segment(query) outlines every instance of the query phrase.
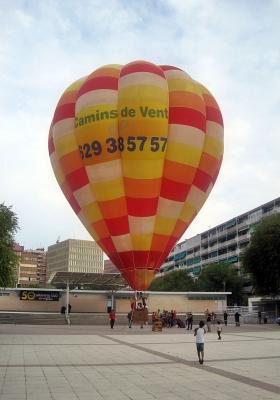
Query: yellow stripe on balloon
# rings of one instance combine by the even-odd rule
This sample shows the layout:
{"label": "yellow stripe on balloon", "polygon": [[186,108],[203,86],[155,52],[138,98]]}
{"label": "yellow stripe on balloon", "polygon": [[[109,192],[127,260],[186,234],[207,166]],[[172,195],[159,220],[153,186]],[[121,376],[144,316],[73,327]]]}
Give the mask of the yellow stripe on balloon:
{"label": "yellow stripe on balloon", "polygon": [[167,160],[173,161],[195,167],[197,167],[198,164],[200,160],[201,154],[201,149],[197,149],[197,148],[192,146],[180,143],[173,142],[169,142],[166,157]]}
{"label": "yellow stripe on balloon", "polygon": [[156,179],[162,177],[163,159],[157,160],[158,159],[153,160],[149,160],[127,159],[122,160],[123,171],[123,175],[128,178],[139,179]]}
{"label": "yellow stripe on balloon", "polygon": [[150,250],[151,246],[152,239],[153,235],[151,234],[147,234],[149,235],[131,233],[131,236],[133,247],[134,250],[139,251],[143,250],[145,251]]}
{"label": "yellow stripe on balloon", "polygon": [[96,199],[98,201],[103,201],[112,200],[118,198],[124,197],[125,194],[124,191],[122,179],[117,179],[115,180],[103,182],[95,182],[91,183],[92,188]]}

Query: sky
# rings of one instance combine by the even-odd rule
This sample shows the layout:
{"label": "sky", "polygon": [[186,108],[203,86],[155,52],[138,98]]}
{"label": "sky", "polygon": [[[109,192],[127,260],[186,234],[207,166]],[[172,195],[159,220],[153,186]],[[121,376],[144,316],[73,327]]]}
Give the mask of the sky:
{"label": "sky", "polygon": [[58,99],[69,84],[81,77],[85,76],[104,64],[124,64],[136,60],[145,60],[158,64],[168,64],[180,67],[210,90],[218,102],[222,112],[225,126],[225,148],[224,159],[218,179],[206,203],[183,237],[188,238],[280,196],[280,130],[280,0],[231,0],[167,0],[163,1],[143,0],[122,1],[30,0],[0,0],[0,79],[1,83],[0,100],[0,201],[11,207],[18,217],[20,229],[14,239],[26,248],[48,247],[59,239],[90,239],[89,235],[70,207],[56,181],[49,161],[47,141],[49,128]]}

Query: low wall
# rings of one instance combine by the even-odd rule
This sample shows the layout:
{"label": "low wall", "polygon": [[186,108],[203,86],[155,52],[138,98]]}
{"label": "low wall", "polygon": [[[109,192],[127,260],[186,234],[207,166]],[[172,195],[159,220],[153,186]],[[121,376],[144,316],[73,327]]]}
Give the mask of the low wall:
{"label": "low wall", "polygon": [[[215,301],[215,294],[205,295],[208,299],[189,300],[188,293],[177,293],[147,292],[145,295],[149,312],[166,309],[167,310],[175,309],[179,313],[184,313],[192,311],[194,313],[203,313],[207,308],[211,311],[217,312],[223,310],[226,306],[226,294],[219,293]],[[56,290],[59,294],[59,298],[57,301],[23,300],[20,297],[20,292],[25,289],[8,289],[10,290],[0,291],[0,311],[33,312],[60,312],[61,307],[66,304],[66,292],[63,290]],[[69,302],[72,308],[72,312],[102,313],[107,312],[107,306],[110,304],[111,296],[110,292],[100,291],[71,291],[69,295]],[[117,313],[126,313],[130,308],[130,298],[134,296],[134,292],[118,292],[115,296],[115,302],[114,307]],[[212,295],[213,299],[209,300]],[[34,289],[27,289],[32,291]]]}

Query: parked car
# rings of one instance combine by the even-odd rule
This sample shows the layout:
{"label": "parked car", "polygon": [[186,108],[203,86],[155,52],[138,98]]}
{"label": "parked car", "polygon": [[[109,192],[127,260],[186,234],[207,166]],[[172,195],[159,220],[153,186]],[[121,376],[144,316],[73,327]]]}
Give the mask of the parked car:
{"label": "parked car", "polygon": [[276,317],[275,323],[277,323],[280,327],[280,317],[278,317],[277,319]]}

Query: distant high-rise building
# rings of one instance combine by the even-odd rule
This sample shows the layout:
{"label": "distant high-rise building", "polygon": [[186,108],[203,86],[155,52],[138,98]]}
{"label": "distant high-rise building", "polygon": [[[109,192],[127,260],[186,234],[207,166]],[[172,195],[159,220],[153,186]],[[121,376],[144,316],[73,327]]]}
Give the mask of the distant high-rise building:
{"label": "distant high-rise building", "polygon": [[280,197],[247,212],[231,219],[191,238],[177,244],[173,249],[161,267],[158,276],[176,269],[185,269],[194,276],[198,276],[204,267],[216,263],[225,263],[232,264],[234,268],[242,274],[242,255],[250,242],[251,234],[254,230],[256,225],[263,218],[280,212]]}
{"label": "distant high-rise building", "polygon": [[111,260],[104,260],[104,273],[120,273],[120,272],[117,268],[113,263]]}
{"label": "distant high-rise building", "polygon": [[47,256],[47,278],[48,280],[52,273],[60,271],[79,272],[96,272],[103,273],[103,252],[96,242],[83,240],[69,239],[68,240],[62,241],[48,247]]}

